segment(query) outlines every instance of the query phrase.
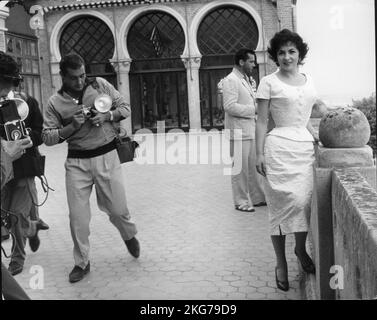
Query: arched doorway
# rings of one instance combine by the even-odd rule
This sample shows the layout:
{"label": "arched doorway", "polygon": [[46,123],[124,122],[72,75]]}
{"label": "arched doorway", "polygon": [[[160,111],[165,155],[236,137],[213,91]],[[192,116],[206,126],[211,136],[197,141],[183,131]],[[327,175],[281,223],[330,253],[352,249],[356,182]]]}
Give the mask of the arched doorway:
{"label": "arched doorway", "polygon": [[101,20],[99,18],[87,15],[88,16],[81,16],[71,21],[67,24],[62,32],[59,44],[60,51],[62,56],[70,52],[74,52],[82,56],[86,64],[86,72],[89,77],[94,77],[98,76],[106,79],[116,87],[117,85],[116,74],[110,60],[113,56],[115,48],[113,34],[107,25]]}
{"label": "arched doorway", "polygon": [[133,132],[144,127],[156,132],[157,126],[157,121],[165,121],[166,129],[177,128],[188,129],[189,125],[188,112],[186,70],[180,57],[183,52],[185,44],[184,32],[180,24],[173,16],[161,11],[153,11],[140,16],[132,25],[127,36],[127,47],[132,59],[130,74],[130,91],[131,99]]}
{"label": "arched doorway", "polygon": [[[252,17],[246,10],[233,6],[223,6],[215,9],[209,12],[202,21],[198,29],[197,40],[199,49],[202,55],[201,67],[199,75],[200,79],[200,94],[201,124],[203,128],[223,128],[224,122],[224,115],[221,106],[217,105],[217,83],[224,77],[231,72],[234,64],[234,55],[236,51],[244,47],[256,50],[259,38],[258,26]],[[255,68],[253,76],[256,81],[259,82],[258,68]]]}

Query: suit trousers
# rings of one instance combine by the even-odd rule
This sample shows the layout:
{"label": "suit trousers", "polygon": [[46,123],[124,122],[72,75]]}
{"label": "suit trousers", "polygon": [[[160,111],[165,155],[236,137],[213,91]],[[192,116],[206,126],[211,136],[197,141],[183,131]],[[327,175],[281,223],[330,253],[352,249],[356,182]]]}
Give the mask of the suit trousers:
{"label": "suit trousers", "polygon": [[28,177],[30,178],[15,179],[10,181],[3,189],[1,193],[1,200],[2,208],[15,214],[18,221],[12,224],[11,232],[14,234],[16,243],[11,258],[11,260],[23,265],[26,257],[25,249],[26,239],[34,236],[36,232],[36,225],[37,221],[32,221],[31,215],[38,219],[38,209],[35,205],[38,201],[37,192],[34,177]]}
{"label": "suit trousers", "polygon": [[[247,204],[251,205],[266,201],[265,200],[262,177],[256,172],[256,162],[255,139],[249,139],[247,140],[230,140],[230,153],[233,158],[233,164],[238,162],[242,164],[240,172],[231,176],[232,189],[234,205],[243,205]],[[242,152],[239,150],[242,146]]]}
{"label": "suit trousers", "polygon": [[134,237],[137,232],[135,224],[131,220],[130,214],[127,205],[121,164],[116,150],[113,150],[105,154],[91,158],[67,158],[65,165],[66,173],[66,188],[70,222],[70,229],[74,245],[73,252],[75,265],[85,268],[89,261],[89,256],[90,246],[89,241],[91,212],[90,207],[89,200],[94,184],[96,192],[97,203],[100,210],[107,213],[111,222],[118,230],[123,240],[128,240]]}

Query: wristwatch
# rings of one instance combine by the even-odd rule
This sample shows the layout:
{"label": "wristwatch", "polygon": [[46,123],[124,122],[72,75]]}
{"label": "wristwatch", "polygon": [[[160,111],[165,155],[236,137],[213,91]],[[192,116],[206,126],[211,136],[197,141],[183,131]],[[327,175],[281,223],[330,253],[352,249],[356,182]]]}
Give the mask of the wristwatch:
{"label": "wristwatch", "polygon": [[113,116],[113,112],[111,111],[109,111],[110,115],[110,121],[113,121],[114,117]]}

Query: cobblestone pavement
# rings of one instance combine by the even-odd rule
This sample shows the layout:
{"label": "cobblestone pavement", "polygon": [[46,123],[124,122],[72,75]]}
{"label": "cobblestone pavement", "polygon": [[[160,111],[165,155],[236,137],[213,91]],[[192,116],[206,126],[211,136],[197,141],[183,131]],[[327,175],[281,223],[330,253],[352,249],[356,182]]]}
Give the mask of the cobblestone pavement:
{"label": "cobblestone pavement", "polygon": [[[64,162],[66,155],[66,143],[53,147],[41,146],[41,152],[47,156],[46,175],[50,185],[55,191],[49,193],[48,201],[40,208],[40,215],[50,226],[49,231],[40,231],[41,245],[37,253],[32,253],[28,245],[24,271],[15,277],[32,299],[131,299],[135,300],[154,299],[200,300],[299,299],[299,272],[293,251],[294,235],[287,235],[287,256],[291,289],[287,293],[276,289],[274,270],[275,262],[273,250],[268,231],[268,213],[266,207],[256,208],[256,213],[244,213],[233,209],[230,177],[223,175],[223,165],[141,165],[134,162],[122,164],[128,204],[133,220],[137,223],[141,252],[139,259],[134,259],[128,252],[118,232],[110,222],[106,214],[99,211],[96,205],[94,191],[91,200],[92,211],[91,230],[91,273],[80,282],[73,284],[68,283],[68,275],[74,265],[64,182]],[[39,192],[39,202],[43,200],[44,194]],[[10,260],[3,258],[3,262],[7,265]]]}

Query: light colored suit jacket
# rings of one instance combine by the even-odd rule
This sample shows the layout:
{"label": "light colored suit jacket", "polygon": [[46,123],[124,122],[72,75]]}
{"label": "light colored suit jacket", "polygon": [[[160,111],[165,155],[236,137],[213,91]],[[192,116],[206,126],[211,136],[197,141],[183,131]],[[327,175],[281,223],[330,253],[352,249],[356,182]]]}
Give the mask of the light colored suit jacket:
{"label": "light colored suit jacket", "polygon": [[[225,114],[225,129],[229,129],[229,133],[228,137],[232,140],[246,140],[255,138],[255,121],[256,107],[255,92],[250,82],[245,79],[243,74],[234,67],[233,70],[223,81],[223,102]],[[234,129],[241,129],[242,133],[241,136],[234,134]]]}

